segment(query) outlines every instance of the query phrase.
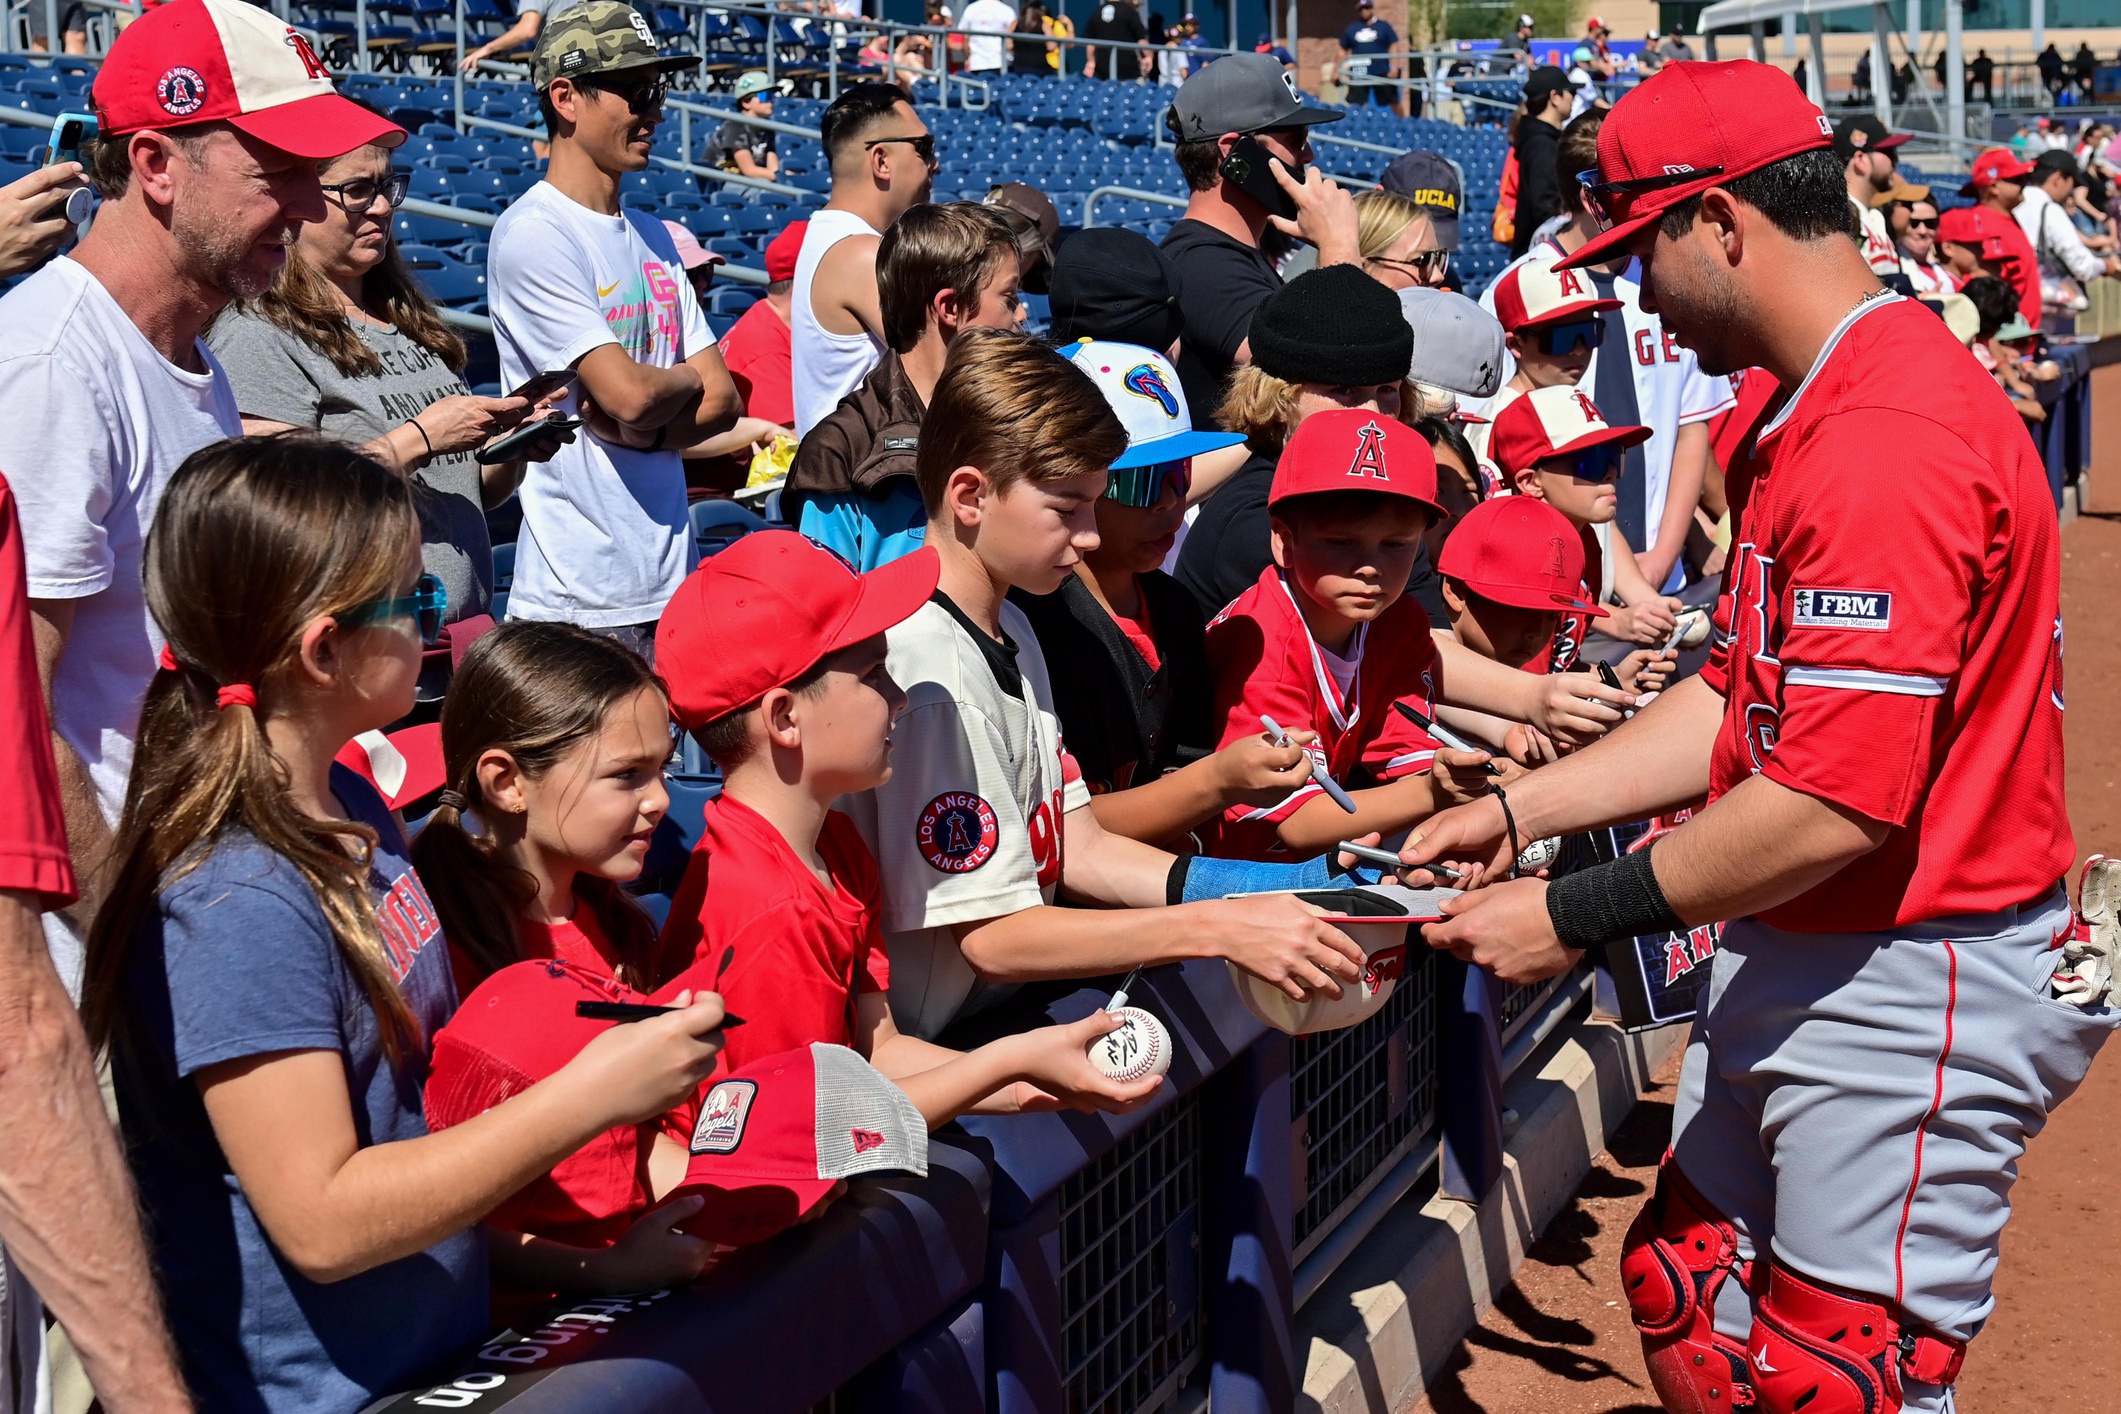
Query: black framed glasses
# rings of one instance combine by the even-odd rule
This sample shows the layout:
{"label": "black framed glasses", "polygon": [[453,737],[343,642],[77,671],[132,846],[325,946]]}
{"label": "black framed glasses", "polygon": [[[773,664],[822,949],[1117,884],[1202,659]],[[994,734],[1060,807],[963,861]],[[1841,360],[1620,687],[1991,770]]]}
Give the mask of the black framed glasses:
{"label": "black framed glasses", "polygon": [[1152,508],[1162,499],[1167,483],[1174,484],[1181,500],[1191,487],[1191,457],[1170,461],[1110,470],[1105,497],[1121,504],[1142,509]]}
{"label": "black framed glasses", "polygon": [[401,618],[413,619],[423,643],[433,645],[439,638],[448,602],[446,587],[433,574],[421,574],[411,595],[373,600],[355,605],[337,616],[343,626],[350,628]]}
{"label": "black framed glasses", "polygon": [[1633,202],[1642,195],[1723,175],[1723,165],[1712,165],[1614,182],[1601,181],[1598,169],[1591,169],[1577,173],[1576,180],[1583,189],[1586,206],[1602,232],[1629,221]]}
{"label": "black framed glasses", "polygon": [[1938,224],[1938,218],[1934,217],[1926,218],[1920,218],[1909,216],[1906,223],[1909,229],[1928,229],[1934,231]]}
{"label": "black framed glasses", "polygon": [[917,135],[890,136],[864,141],[865,150],[892,143],[907,143],[912,147],[917,157],[925,163],[931,164],[935,163],[936,139],[933,133]]}
{"label": "black framed glasses", "polygon": [[331,196],[349,214],[358,215],[371,209],[379,195],[391,210],[399,209],[409,193],[410,174],[393,172],[380,181],[363,178],[340,183],[321,184],[320,189]]}
{"label": "black framed glasses", "polygon": [[1537,331],[1539,348],[1550,357],[1563,357],[1582,345],[1594,351],[1601,345],[1605,329],[1604,321],[1596,316],[1584,319],[1567,321],[1542,328]]}

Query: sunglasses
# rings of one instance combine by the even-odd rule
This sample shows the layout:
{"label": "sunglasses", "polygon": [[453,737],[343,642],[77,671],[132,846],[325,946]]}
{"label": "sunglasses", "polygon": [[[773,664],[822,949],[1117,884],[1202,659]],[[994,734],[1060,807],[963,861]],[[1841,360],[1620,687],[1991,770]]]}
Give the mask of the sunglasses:
{"label": "sunglasses", "polygon": [[1576,180],[1583,189],[1586,207],[1601,231],[1607,231],[1628,221],[1634,200],[1645,194],[1695,182],[1722,174],[1725,168],[1721,164],[1614,182],[1603,182],[1596,168],[1577,173]]}
{"label": "sunglasses", "polygon": [[1449,269],[1450,251],[1443,249],[1417,253],[1407,258],[1372,257],[1376,263],[1406,267],[1419,280],[1425,281],[1440,280]]}
{"label": "sunglasses", "polygon": [[1162,499],[1167,481],[1174,484],[1182,499],[1190,488],[1191,474],[1191,458],[1182,458],[1177,460],[1111,470],[1105,496],[1123,505],[1144,509],[1152,508]]}
{"label": "sunglasses", "polygon": [[640,117],[663,104],[671,90],[667,76],[659,75],[653,79],[626,85],[605,83],[593,85],[595,89],[611,94],[624,102],[633,116]]}
{"label": "sunglasses", "polygon": [[1938,224],[1938,218],[1918,218],[1910,216],[1907,220],[1907,225],[1911,230],[1916,228],[1935,230]]}
{"label": "sunglasses", "polygon": [[448,601],[445,585],[433,574],[422,574],[412,595],[374,600],[353,606],[337,616],[341,624],[348,628],[400,618],[413,618],[423,643],[431,645],[438,641]]}
{"label": "sunglasses", "polygon": [[357,179],[341,183],[319,185],[322,191],[329,194],[350,216],[371,210],[379,195],[392,211],[401,206],[409,191],[410,174],[394,172],[380,182],[370,179]]}
{"label": "sunglasses", "polygon": [[1605,327],[1603,319],[1594,317],[1586,319],[1568,321],[1537,330],[1538,345],[1545,354],[1551,357],[1564,356],[1572,352],[1580,345],[1594,351],[1601,346]]}
{"label": "sunglasses", "polygon": [[1580,481],[1591,483],[1602,483],[1617,477],[1622,467],[1622,453],[1610,444],[1602,444],[1573,453],[1541,459],[1538,467],[1542,471],[1568,475]]}
{"label": "sunglasses", "polygon": [[893,136],[864,141],[864,150],[891,143],[906,143],[912,146],[917,157],[925,163],[933,164],[935,160],[936,139],[933,133],[916,136]]}

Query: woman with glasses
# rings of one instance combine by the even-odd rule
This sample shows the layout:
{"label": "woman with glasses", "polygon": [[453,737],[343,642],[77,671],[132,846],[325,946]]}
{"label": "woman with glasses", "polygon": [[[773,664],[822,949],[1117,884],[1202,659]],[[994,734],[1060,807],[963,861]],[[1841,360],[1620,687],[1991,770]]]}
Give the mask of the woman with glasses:
{"label": "woman with glasses", "polygon": [[1449,271],[1450,252],[1441,246],[1429,210],[1403,194],[1379,188],[1356,195],[1358,245],[1364,270],[1394,292],[1412,287],[1442,288]]}
{"label": "woman with glasses", "polygon": [[1898,204],[1898,208],[1889,218],[1895,231],[1902,272],[1908,276],[1917,295],[1951,293],[1956,285],[1948,268],[1939,263],[1937,249],[1938,208],[1929,200],[1917,200]]}
{"label": "woman with glasses", "polygon": [[[475,450],[519,424],[535,405],[525,399],[472,396],[461,379],[466,347],[401,261],[392,232],[393,214],[407,193],[407,175],[393,170],[388,150],[368,145],[333,161],[324,169],[325,217],[302,225],[281,271],[263,297],[227,309],[206,336],[229,377],[247,434],[310,430],[357,445],[367,455],[415,481],[421,520],[423,566],[445,586],[451,620],[489,613],[493,571],[485,511],[512,494],[523,472],[521,460],[480,465]],[[549,458],[568,434],[554,432],[527,449],[532,458]],[[440,696],[440,680],[422,680],[422,701]]]}

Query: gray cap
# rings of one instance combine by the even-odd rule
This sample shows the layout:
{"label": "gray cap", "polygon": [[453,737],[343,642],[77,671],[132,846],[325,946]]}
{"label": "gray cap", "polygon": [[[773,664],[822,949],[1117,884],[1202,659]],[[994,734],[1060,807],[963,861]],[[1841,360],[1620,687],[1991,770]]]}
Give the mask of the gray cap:
{"label": "gray cap", "polygon": [[1499,321],[1466,296],[1445,289],[1411,288],[1397,292],[1402,312],[1414,335],[1408,381],[1445,388],[1469,397],[1486,398],[1498,391],[1504,376],[1504,331]]}
{"label": "gray cap", "polygon": [[1165,116],[1166,125],[1177,141],[1212,140],[1225,133],[1247,134],[1267,129],[1340,121],[1345,113],[1307,105],[1293,78],[1273,56],[1258,53],[1229,55],[1216,60],[1184,81]]}
{"label": "gray cap", "polygon": [[1462,203],[1462,184],[1457,170],[1449,160],[1434,152],[1416,149],[1393,159],[1379,179],[1382,188],[1408,198],[1427,212],[1434,226],[1439,246],[1446,250],[1457,250],[1460,245],[1459,225]]}

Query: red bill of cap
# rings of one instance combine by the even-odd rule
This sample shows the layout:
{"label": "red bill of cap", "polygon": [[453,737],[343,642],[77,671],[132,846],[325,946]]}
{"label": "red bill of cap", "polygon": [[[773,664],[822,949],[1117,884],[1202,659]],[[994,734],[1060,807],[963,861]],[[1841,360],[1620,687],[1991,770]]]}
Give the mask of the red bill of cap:
{"label": "red bill of cap", "polygon": [[[1832,124],[1781,69],[1749,60],[1669,63],[1616,102],[1600,129],[1598,170],[1603,183],[1619,183],[1721,169],[1701,178],[1606,199],[1616,209],[1616,225],[1558,263],[1565,269],[1603,263],[1622,254],[1633,237],[1672,206],[1703,191],[1799,153],[1832,146]],[[1575,180],[1575,173],[1562,173],[1562,181]]]}
{"label": "red bill of cap", "polygon": [[1608,610],[1580,596],[1585,564],[1581,535],[1565,515],[1533,496],[1497,496],[1474,507],[1453,529],[1444,546],[1437,570],[1444,575],[1462,582],[1476,594],[1499,603],[1538,611],[1567,610],[1605,617]]}
{"label": "red bill of cap", "polygon": [[808,225],[808,221],[798,221],[785,228],[768,245],[764,253],[765,269],[770,281],[789,280],[793,278]]}
{"label": "red bill of cap", "polygon": [[925,547],[864,575],[856,575],[842,560],[793,531],[767,530],[745,536],[703,564],[681,586],[664,611],[656,634],[657,664],[670,689],[673,713],[682,726],[693,729],[758,700],[765,692],[793,681],[828,654],[883,632],[912,616],[933,593],[939,578],[940,558]]}
{"label": "red bill of cap", "polygon": [[1335,409],[1307,417],[1284,448],[1270,485],[1269,506],[1297,496],[1340,491],[1369,491],[1414,500],[1438,518],[1445,514],[1437,502],[1437,471],[1434,453],[1426,439],[1398,419],[1362,409]]}
{"label": "red bill of cap", "polygon": [[328,70],[302,35],[267,9],[238,0],[172,0],[141,15],[112,45],[91,90],[102,134],[111,135],[225,120],[255,139],[298,157],[324,161],[372,143],[395,147],[407,137],[402,128],[335,93]]}
{"label": "red bill of cap", "polygon": [[1497,412],[1489,436],[1489,455],[1506,478],[1547,458],[1570,454],[1609,442],[1630,447],[1648,439],[1653,430],[1644,426],[1610,426],[1590,398],[1576,386],[1566,384],[1528,391]]}
{"label": "red bill of cap", "polygon": [[2034,171],[2033,164],[2024,161],[2007,146],[1987,149],[1978,156],[1972,166],[1969,180],[1959,190],[1959,195],[1972,197],[1996,181],[2016,181]]}

